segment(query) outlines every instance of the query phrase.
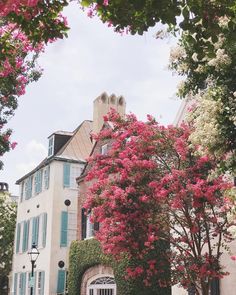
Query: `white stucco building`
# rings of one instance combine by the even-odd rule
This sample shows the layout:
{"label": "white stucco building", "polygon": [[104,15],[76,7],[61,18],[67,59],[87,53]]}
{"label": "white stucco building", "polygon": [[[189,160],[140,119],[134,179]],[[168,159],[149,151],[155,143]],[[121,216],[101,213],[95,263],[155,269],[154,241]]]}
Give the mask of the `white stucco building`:
{"label": "white stucco building", "polygon": [[45,295],[66,294],[66,278],[68,266],[68,261],[69,247],[72,240],[76,240],[77,226],[77,207],[78,191],[76,182],[76,178],[80,175],[93,146],[91,132],[98,133],[104,123],[103,116],[109,112],[111,107],[123,114],[125,109],[125,102],[123,97],[109,96],[104,93],[94,100],[93,121],[85,121],[73,132],[66,132],[60,131],[54,133],[48,137],[48,156],[36,168],[25,175],[16,182],[20,187],[20,199],[18,203],[17,219],[13,262],[11,294],[18,295],[29,295],[30,291],[31,263],[27,253],[31,250],[33,242],[35,243],[40,253],[36,262],[33,295]]}
{"label": "white stucco building", "polygon": [[75,178],[79,176],[84,166],[86,157],[90,154],[92,146],[90,135],[92,125],[92,121],[85,121],[73,132],[56,132],[49,136],[48,157],[41,162],[36,168],[17,181],[20,187],[20,198],[18,206],[16,232],[13,262],[13,280],[11,293],[17,295],[25,295],[30,294],[30,287],[29,283],[31,268],[31,264],[27,254],[34,242],[36,244],[40,254],[36,262],[35,272],[34,295],[64,294],[66,287],[66,273],[68,265],[68,251],[70,242],[76,238],[77,216],[77,188]]}

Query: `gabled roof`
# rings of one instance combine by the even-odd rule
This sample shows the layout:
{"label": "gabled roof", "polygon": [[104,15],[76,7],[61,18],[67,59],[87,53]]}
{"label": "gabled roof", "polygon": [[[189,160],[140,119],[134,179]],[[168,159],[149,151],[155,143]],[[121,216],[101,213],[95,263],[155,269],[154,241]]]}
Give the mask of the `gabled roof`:
{"label": "gabled roof", "polygon": [[87,121],[83,121],[81,125],[73,132],[73,135],[65,145],[57,152],[56,156],[68,159],[76,159],[81,161],[85,161],[85,160],[89,155],[91,151],[93,145],[91,139],[92,121],[86,120]]}
{"label": "gabled roof", "polygon": [[[86,164],[83,169],[81,175],[76,179],[77,183],[80,183],[84,178],[87,174],[89,169],[90,169],[90,166],[88,162],[86,162]],[[106,128],[110,128],[113,129],[114,127],[112,123],[108,121],[105,121],[101,129],[102,130]],[[95,150],[97,146],[99,141],[96,141],[93,146],[92,148],[89,156],[92,156],[93,155]]]}
{"label": "gabled roof", "polygon": [[73,162],[78,163],[86,163],[86,158],[90,155],[93,145],[91,138],[92,121],[86,120],[80,124],[78,128],[75,129],[72,136],[58,152],[54,155],[46,158],[34,169],[15,182],[18,184],[25,179],[54,160],[63,161]]}

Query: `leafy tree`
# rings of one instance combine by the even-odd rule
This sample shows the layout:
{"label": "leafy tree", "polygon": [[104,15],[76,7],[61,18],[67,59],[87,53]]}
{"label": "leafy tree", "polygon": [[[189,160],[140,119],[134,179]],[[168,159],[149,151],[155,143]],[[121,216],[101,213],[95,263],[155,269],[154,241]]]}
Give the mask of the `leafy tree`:
{"label": "leafy tree", "polygon": [[16,219],[16,204],[12,202],[7,194],[0,192],[0,294],[7,294],[6,285],[8,280],[7,278],[11,270],[13,251],[14,239],[14,235]]}
{"label": "leafy tree", "polygon": [[[235,122],[232,118],[235,108],[235,97],[231,95],[235,92],[233,83],[230,88],[228,82],[226,88],[222,89],[222,85],[229,80],[234,81],[235,57],[235,47],[236,5],[234,0],[216,0],[212,1],[192,0],[158,0],[83,0],[78,1],[81,8],[87,10],[89,16],[98,15],[102,21],[113,27],[116,32],[125,31],[135,34],[135,33],[142,34],[151,27],[158,23],[166,24],[169,31],[175,34],[177,31],[185,33],[181,38],[180,44],[184,47],[190,67],[185,71],[176,71],[187,76],[187,81],[185,89],[182,93],[183,96],[189,95],[189,91],[206,88],[206,81],[209,76],[221,82],[220,90],[223,95],[219,100],[225,105],[223,114],[218,114],[216,120],[220,127],[218,131],[219,141],[223,141],[226,151],[234,153],[229,163],[224,163],[224,169],[232,169],[236,166],[235,161]],[[30,1],[22,0],[8,0],[0,2],[0,10],[1,26],[5,25],[5,22],[12,24],[23,33],[34,46],[40,43],[47,43],[66,36],[68,28],[66,20],[61,14],[65,6],[69,5],[69,0],[34,0]],[[209,58],[214,59],[217,55],[217,50],[215,45],[221,41],[223,35],[225,39],[224,44],[228,54],[232,57],[231,63],[225,71],[223,77],[219,72],[211,75],[213,67],[200,74],[196,70],[198,66],[205,65]],[[0,44],[3,49],[0,59],[2,63],[6,62],[5,51],[5,45]],[[15,84],[15,80],[8,79],[3,85],[8,88]],[[17,106],[15,98],[9,104],[12,112]],[[198,59],[198,63],[192,63],[191,57],[194,52]],[[222,25],[223,19],[227,19],[227,26]],[[1,103],[4,104],[1,97],[0,98]],[[216,144],[212,149],[215,150]],[[10,65],[15,68],[14,64]],[[9,37],[11,40],[11,33]]]}
{"label": "leafy tree", "polygon": [[[213,42],[212,38],[204,39],[208,44],[208,48],[201,45],[202,52],[198,50],[199,46],[199,41],[195,35],[191,35],[190,32],[184,32],[178,46],[171,51],[170,60],[170,68],[179,74],[186,77],[179,87],[179,97],[190,97],[195,103],[192,107],[188,118],[194,129],[191,139],[195,144],[199,144],[216,156],[225,154],[225,158],[221,165],[221,171],[231,171],[232,175],[236,173],[236,90],[235,82],[236,72],[236,61],[235,56],[236,52],[236,48],[235,44],[236,40],[235,30],[231,30],[230,25],[229,18],[225,16],[218,19],[221,32],[216,42]],[[198,27],[202,32],[206,32],[204,27]]]}
{"label": "leafy tree", "polygon": [[123,119],[113,111],[106,120],[110,121],[114,127],[105,129],[98,135],[98,140],[111,140],[111,147],[107,155],[96,154],[89,160],[91,167],[86,179],[91,185],[85,206],[88,210],[92,210],[92,221],[99,221],[102,225],[97,236],[102,245],[105,252],[113,254],[118,260],[124,252],[130,257],[134,257],[140,261],[140,266],[127,268],[127,275],[140,277],[144,275],[144,284],[149,285],[153,279],[162,269],[162,259],[150,259],[145,267],[142,263],[143,257],[152,250],[157,241],[163,241],[171,244],[163,253],[163,259],[171,261],[171,281],[166,278],[159,281],[162,286],[179,283],[185,288],[193,285],[199,294],[208,295],[211,282],[215,278],[220,278],[227,274],[220,262],[223,249],[227,250],[232,237],[230,230],[236,223],[227,218],[235,207],[235,198],[230,193],[231,184],[213,173],[219,163],[213,156],[200,156],[195,152],[199,147],[189,144],[190,128],[186,125],[177,128],[172,126],[167,127],[161,126],[149,115],[147,123],[138,121],[134,115],[130,115]]}

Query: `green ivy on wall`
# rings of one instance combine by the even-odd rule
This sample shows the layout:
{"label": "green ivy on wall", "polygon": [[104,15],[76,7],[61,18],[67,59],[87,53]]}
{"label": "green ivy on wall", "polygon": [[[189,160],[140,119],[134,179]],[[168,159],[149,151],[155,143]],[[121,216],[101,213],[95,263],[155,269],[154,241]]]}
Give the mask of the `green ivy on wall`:
{"label": "green ivy on wall", "polygon": [[[105,255],[102,251],[99,242],[95,239],[88,239],[90,240],[78,241],[73,241],[70,248],[69,259],[69,266],[68,287],[69,295],[80,295],[80,287],[82,282],[82,278],[85,271],[92,267],[100,264],[112,267],[114,271],[114,275],[117,286],[117,294],[120,295],[166,295],[171,295],[171,288],[159,288],[157,281],[153,283],[150,287],[145,287],[141,279],[128,280],[125,276],[125,271],[128,266],[132,265],[140,265],[140,262],[134,261],[129,261],[127,257],[125,257],[118,262],[113,260],[111,256]],[[159,251],[155,250],[148,255],[153,257],[158,255],[162,250],[159,244]],[[163,275],[168,275],[167,266],[163,266]],[[151,257],[146,257],[144,264]]]}

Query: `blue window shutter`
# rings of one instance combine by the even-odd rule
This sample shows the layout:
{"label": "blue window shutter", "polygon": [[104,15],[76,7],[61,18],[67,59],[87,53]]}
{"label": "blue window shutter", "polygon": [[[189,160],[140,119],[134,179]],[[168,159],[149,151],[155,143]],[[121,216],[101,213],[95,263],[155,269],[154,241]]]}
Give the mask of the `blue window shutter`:
{"label": "blue window shutter", "polygon": [[26,200],[29,199],[29,179],[30,178],[26,179],[25,184],[25,198]]}
{"label": "blue window shutter", "polygon": [[25,251],[28,249],[29,245],[29,229],[30,221],[28,221],[30,220],[26,221],[26,230],[25,245]]}
{"label": "blue window shutter", "polygon": [[15,273],[14,276],[14,295],[17,295],[18,279],[18,273]]}
{"label": "blue window shutter", "polygon": [[17,229],[16,244],[16,253],[18,253],[20,248],[20,243],[21,229],[21,225],[19,222],[17,225]]}
{"label": "blue window shutter", "polygon": [[35,243],[33,244],[38,245],[38,241],[39,227],[39,216],[33,218],[32,233],[32,244]]}
{"label": "blue window shutter", "polygon": [[63,293],[64,295],[65,287],[65,282],[66,274],[65,270],[58,270],[58,274],[57,287],[57,293]]}
{"label": "blue window shutter", "polygon": [[68,222],[68,213],[66,211],[62,211],[61,214],[61,231],[60,246],[62,247],[66,247],[67,245],[67,238]]}
{"label": "blue window shutter", "polygon": [[44,188],[47,189],[49,188],[49,184],[50,174],[50,166],[48,166],[45,168],[44,175]]}
{"label": "blue window shutter", "polygon": [[36,218],[33,218],[32,221],[32,244],[34,244],[36,239],[36,235],[35,237],[36,233]]}
{"label": "blue window shutter", "polygon": [[20,202],[24,201],[23,200],[24,194],[24,185],[25,187],[24,182],[25,181],[21,182],[21,189],[20,198]]}
{"label": "blue window shutter", "polygon": [[30,199],[32,196],[32,191],[33,181],[33,177],[31,177],[33,176],[29,177],[29,188],[28,186],[29,191],[28,194]]}
{"label": "blue window shutter", "polygon": [[35,174],[35,194],[39,194],[42,190],[42,171],[43,173],[42,169],[40,170],[38,170]]}
{"label": "blue window shutter", "polygon": [[28,221],[24,221],[23,224],[23,235],[22,248],[22,252],[25,252],[27,250],[28,246],[28,237],[29,225]]}
{"label": "blue window shutter", "polygon": [[35,194],[38,194],[38,170],[35,174],[34,179],[34,190]]}
{"label": "blue window shutter", "polygon": [[26,291],[26,273],[23,273],[22,276],[22,294],[25,295]]}
{"label": "blue window shutter", "polygon": [[39,231],[39,216],[38,216],[34,218],[36,219],[35,233],[35,244],[38,245],[38,241]]}
{"label": "blue window shutter", "polygon": [[20,287],[21,285],[20,291],[20,295],[25,295],[26,291],[26,273],[20,273]]}
{"label": "blue window shutter", "polygon": [[28,178],[27,178],[25,186],[25,189],[26,197],[24,198],[28,199],[32,197],[32,185],[33,177],[31,176]]}
{"label": "blue window shutter", "polygon": [[42,235],[42,246],[45,247],[46,245],[47,229],[47,213],[43,213],[43,220]]}
{"label": "blue window shutter", "polygon": [[38,193],[42,192],[42,175],[43,171],[42,168],[39,172],[38,170]]}
{"label": "blue window shutter", "polygon": [[44,286],[45,276],[45,272],[43,271],[41,271],[41,290],[39,295],[44,295]]}
{"label": "blue window shutter", "polygon": [[64,163],[63,166],[63,186],[66,187],[70,187],[70,164],[68,163]]}

